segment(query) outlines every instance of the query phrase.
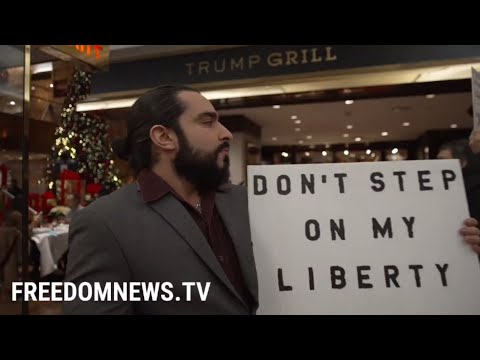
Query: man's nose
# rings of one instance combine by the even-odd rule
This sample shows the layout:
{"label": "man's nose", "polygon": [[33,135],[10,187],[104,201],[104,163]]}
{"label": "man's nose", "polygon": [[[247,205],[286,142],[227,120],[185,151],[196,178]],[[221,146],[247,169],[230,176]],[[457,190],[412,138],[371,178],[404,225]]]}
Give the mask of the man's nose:
{"label": "man's nose", "polygon": [[220,124],[220,131],[219,136],[221,141],[229,141],[229,142],[233,140],[233,136],[232,134],[224,125]]}

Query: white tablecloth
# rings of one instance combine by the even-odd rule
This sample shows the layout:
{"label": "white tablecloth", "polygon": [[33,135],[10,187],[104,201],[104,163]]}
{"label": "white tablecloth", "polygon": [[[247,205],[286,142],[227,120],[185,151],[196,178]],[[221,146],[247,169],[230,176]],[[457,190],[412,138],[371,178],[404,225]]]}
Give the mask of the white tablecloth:
{"label": "white tablecloth", "polygon": [[33,229],[33,235],[31,239],[36,243],[40,253],[40,276],[45,276],[54,272],[57,268],[57,263],[61,257],[68,249],[68,225],[60,225],[53,229],[39,228]]}

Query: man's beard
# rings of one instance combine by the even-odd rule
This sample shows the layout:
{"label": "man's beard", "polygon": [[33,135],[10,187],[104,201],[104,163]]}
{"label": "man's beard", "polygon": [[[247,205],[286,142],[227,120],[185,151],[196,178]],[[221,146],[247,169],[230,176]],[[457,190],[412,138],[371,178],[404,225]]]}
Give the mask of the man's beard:
{"label": "man's beard", "polygon": [[192,184],[199,192],[203,193],[216,190],[219,186],[228,182],[230,176],[229,167],[229,159],[228,155],[225,156],[222,169],[219,167],[217,161],[219,153],[223,150],[229,148],[229,142],[222,143],[216,150],[211,153],[200,153],[192,148],[181,129],[177,133],[179,141],[179,151],[174,161],[175,168],[179,176],[182,177]]}

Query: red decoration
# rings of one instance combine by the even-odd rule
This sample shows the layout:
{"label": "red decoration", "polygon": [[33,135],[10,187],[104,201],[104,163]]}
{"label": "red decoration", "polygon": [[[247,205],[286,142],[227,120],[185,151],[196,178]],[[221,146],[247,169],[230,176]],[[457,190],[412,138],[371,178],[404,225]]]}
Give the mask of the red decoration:
{"label": "red decoration", "polygon": [[30,207],[37,211],[42,211],[42,205],[40,199],[40,195],[37,193],[30,193],[28,197],[28,202]]}
{"label": "red decoration", "polygon": [[54,193],[51,191],[47,191],[41,195],[41,208],[45,215],[46,214],[50,211],[50,209],[56,206],[56,199]]}
{"label": "red decoration", "polygon": [[65,198],[66,194],[77,193],[81,196],[82,190],[82,182],[80,174],[76,172],[69,170],[64,170],[60,175],[61,186],[60,189],[60,201],[63,206],[65,203]]}
{"label": "red decoration", "polygon": [[5,187],[8,186],[8,179],[9,169],[5,164],[1,164],[0,167],[0,185],[1,187]]}
{"label": "red decoration", "polygon": [[93,183],[92,184],[88,184],[86,188],[86,193],[93,195],[98,194],[99,194],[102,189],[102,185]]}

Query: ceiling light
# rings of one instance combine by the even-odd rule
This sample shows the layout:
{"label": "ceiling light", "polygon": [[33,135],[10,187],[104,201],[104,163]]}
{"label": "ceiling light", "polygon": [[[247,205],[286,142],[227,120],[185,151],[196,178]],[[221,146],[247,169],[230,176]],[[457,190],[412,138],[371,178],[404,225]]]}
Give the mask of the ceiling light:
{"label": "ceiling light", "polygon": [[350,130],[353,129],[353,125],[347,125],[347,127],[346,128]]}
{"label": "ceiling light", "polygon": [[294,120],[298,119],[298,116],[297,115],[293,115],[292,114],[291,119]]}
{"label": "ceiling light", "polygon": [[49,87],[50,85],[50,88],[52,88],[54,87],[53,83],[50,83]]}
{"label": "ceiling light", "polygon": [[290,155],[286,152],[282,152],[282,154],[281,155],[286,158]]}
{"label": "ceiling light", "polygon": [[273,105],[273,109],[280,109],[280,105]]}
{"label": "ceiling light", "polygon": [[273,95],[284,94],[284,88],[277,86],[271,86],[267,87],[262,86],[258,87],[250,87],[246,88],[226,89],[222,90],[202,91],[201,94],[209,100],[216,100],[234,98],[250,97],[255,96]]}
{"label": "ceiling light", "polygon": [[344,139],[345,138],[349,137],[349,135],[350,134],[346,133],[344,134],[343,135]]}
{"label": "ceiling light", "polygon": [[427,94],[426,97],[427,99],[431,99],[435,98],[435,94]]}
{"label": "ceiling light", "polygon": [[369,149],[367,149],[366,152],[367,155],[371,154],[371,150]]}
{"label": "ceiling light", "polygon": [[346,105],[350,105],[354,103],[354,100],[346,100],[345,103]]}
{"label": "ceiling light", "polygon": [[303,140],[299,140],[298,142],[299,144],[303,144],[305,142]]}
{"label": "ceiling light", "polygon": [[381,136],[388,136],[388,132],[383,132],[382,131]]}
{"label": "ceiling light", "polygon": [[295,119],[294,124],[301,124],[301,120],[296,120]]}
{"label": "ceiling light", "polygon": [[450,127],[451,128],[453,129],[458,127],[458,125],[456,124],[451,124]]}
{"label": "ceiling light", "polygon": [[392,150],[392,154],[397,154],[398,152],[398,148],[395,148]]}
{"label": "ceiling light", "polygon": [[312,137],[311,135],[307,135],[306,138],[307,139],[309,140],[313,138]]}
{"label": "ceiling light", "polygon": [[310,156],[310,152],[305,152],[305,154],[304,152],[305,156],[309,157]]}
{"label": "ceiling light", "polygon": [[31,70],[32,74],[37,74],[47,72],[52,72],[53,70],[53,66],[52,62],[47,62],[45,63],[34,64],[31,66]]}
{"label": "ceiling light", "polygon": [[327,156],[327,152],[326,151],[322,151],[322,154],[323,156]]}
{"label": "ceiling light", "polygon": [[272,137],[273,142],[274,141],[277,141],[277,137]]}
{"label": "ceiling light", "polygon": [[13,106],[16,104],[15,101],[13,101],[13,100],[8,103]]}
{"label": "ceiling light", "polygon": [[405,122],[402,124],[405,128],[406,127],[410,126],[410,123],[409,122]]}
{"label": "ceiling light", "polygon": [[348,150],[344,150],[344,155],[347,155],[345,156],[349,155],[349,151]]}
{"label": "ceiling light", "polygon": [[363,139],[360,137],[356,137],[355,140],[357,142],[359,142]]}
{"label": "ceiling light", "polygon": [[76,105],[76,111],[79,112],[93,111],[96,110],[108,109],[127,108],[132,106],[137,99],[138,98],[124,98],[126,99],[110,100],[100,101],[80,103]]}
{"label": "ceiling light", "polygon": [[301,130],[301,128],[295,128],[296,133],[297,132],[300,132]]}

